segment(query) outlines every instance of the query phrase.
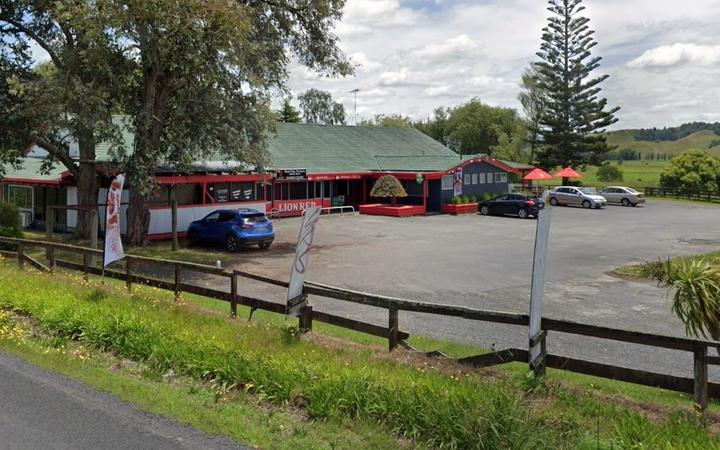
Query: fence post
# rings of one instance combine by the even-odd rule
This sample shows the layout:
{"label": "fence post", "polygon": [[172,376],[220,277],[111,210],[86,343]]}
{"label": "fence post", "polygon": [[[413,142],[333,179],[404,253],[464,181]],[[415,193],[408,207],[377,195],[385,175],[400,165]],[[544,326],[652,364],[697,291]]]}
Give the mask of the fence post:
{"label": "fence post", "polygon": [[172,247],[172,251],[177,251],[179,246],[178,242],[177,227],[177,208],[176,191],[176,187],[174,184],[170,189],[171,222]]}
{"label": "fence post", "polygon": [[707,346],[698,346],[694,351],[694,401],[698,409],[702,412],[704,412],[707,406],[708,398],[708,375],[707,352]]}
{"label": "fence post", "polygon": [[181,294],[181,269],[179,265],[175,263],[174,272],[174,300],[176,303],[179,302]]}
{"label": "fence post", "polygon": [[131,293],[132,289],[132,267],[131,258],[126,256],[126,286],[127,290]]}
{"label": "fence post", "polygon": [[18,266],[21,270],[24,269],[24,248],[23,244],[18,244],[17,249]]}
{"label": "fence post", "polygon": [[309,305],[304,305],[300,311],[299,322],[299,327],[301,331],[305,332],[312,331],[313,312],[313,308]]}
{"label": "fence post", "polygon": [[238,275],[234,270],[231,275],[231,312],[230,317],[235,320],[237,316],[237,307],[238,285]]}
{"label": "fence post", "polygon": [[[89,243],[91,248],[97,249],[98,239],[98,234],[99,220],[97,210],[94,210],[90,215]],[[94,267],[96,264],[96,257],[93,253],[93,255],[89,255],[89,259],[88,264]]]}
{"label": "fence post", "polygon": [[393,303],[388,304],[389,318],[389,351],[393,351],[397,347],[398,343],[398,334],[399,314],[397,304]]}
{"label": "fence post", "polygon": [[[46,223],[46,241],[52,241],[53,235],[54,217],[54,209],[48,206],[45,213]],[[46,248],[46,256],[51,269],[55,268],[54,267],[54,247],[51,246]]]}
{"label": "fence post", "polygon": [[83,253],[83,270],[82,268],[83,273],[83,277],[84,281],[88,282],[88,268],[90,259],[90,255],[87,253]]}
{"label": "fence post", "polygon": [[538,345],[540,345],[540,351],[538,355],[534,360],[530,362],[530,368],[533,372],[535,377],[539,378],[544,376],[546,372],[546,365],[547,347],[546,345],[547,331],[542,329],[538,333],[530,339],[529,346],[530,351]]}

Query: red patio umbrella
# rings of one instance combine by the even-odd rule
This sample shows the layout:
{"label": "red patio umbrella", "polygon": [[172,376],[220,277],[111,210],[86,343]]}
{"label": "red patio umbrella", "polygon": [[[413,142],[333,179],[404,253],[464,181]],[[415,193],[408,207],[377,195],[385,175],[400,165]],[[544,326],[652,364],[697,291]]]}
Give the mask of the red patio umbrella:
{"label": "red patio umbrella", "polygon": [[567,167],[554,174],[554,177],[559,178],[580,178],[583,176],[582,175],[570,167]]}
{"label": "red patio umbrella", "polygon": [[562,178],[562,182],[563,184],[567,184],[567,180],[570,178],[580,178],[583,176],[582,175],[570,167],[567,167],[554,174],[554,177],[561,178]]}
{"label": "red patio umbrella", "polygon": [[552,179],[553,177],[545,171],[539,168],[536,168],[525,176],[522,180],[539,180]]}

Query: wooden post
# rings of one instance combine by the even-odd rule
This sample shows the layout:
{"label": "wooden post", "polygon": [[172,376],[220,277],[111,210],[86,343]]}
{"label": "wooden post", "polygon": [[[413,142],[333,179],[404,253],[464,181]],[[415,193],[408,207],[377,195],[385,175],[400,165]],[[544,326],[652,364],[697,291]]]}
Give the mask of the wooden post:
{"label": "wooden post", "polygon": [[[46,215],[46,241],[52,241],[53,236],[54,216],[54,209],[48,206],[45,213]],[[54,268],[54,247],[46,247],[46,256],[48,260],[51,269]]]}
{"label": "wooden post", "polygon": [[301,309],[299,319],[299,327],[301,331],[305,332],[312,331],[313,313],[312,306],[306,305]]}
{"label": "wooden post", "polygon": [[179,302],[181,295],[181,269],[179,265],[175,263],[174,270],[174,300],[176,303]]}
{"label": "wooden post", "polygon": [[17,256],[18,266],[21,270],[24,269],[24,248],[23,244],[18,244],[17,249]]}
{"label": "wooden post", "polygon": [[546,364],[545,360],[547,355],[547,348],[546,344],[547,330],[542,330],[531,338],[529,344],[529,349],[533,349],[538,345],[540,345],[540,350],[538,356],[534,360],[530,362],[530,368],[533,372],[535,377],[539,378],[544,376],[546,371]]}
{"label": "wooden post", "polygon": [[[90,247],[97,250],[98,240],[98,234],[99,220],[97,211],[92,211],[90,214],[90,220],[89,241]],[[88,265],[95,267],[97,262],[96,259],[97,259],[95,255],[89,255]]]}
{"label": "wooden post", "polygon": [[238,274],[233,271],[231,278],[231,312],[230,317],[235,320],[237,316],[237,307],[238,285]]}
{"label": "wooden post", "polygon": [[86,253],[83,253],[83,270],[82,268],[83,273],[83,277],[84,281],[88,282],[88,268],[90,260],[90,255]]}
{"label": "wooden post", "polygon": [[704,412],[707,406],[708,400],[708,375],[707,352],[707,346],[700,346],[694,350],[694,401],[698,409],[702,412]]}
{"label": "wooden post", "polygon": [[126,286],[127,290],[131,293],[132,289],[132,267],[131,258],[126,256]]}
{"label": "wooden post", "polygon": [[172,247],[172,251],[177,251],[179,247],[178,241],[177,230],[177,208],[176,191],[176,187],[172,186],[170,190],[171,216]]}
{"label": "wooden post", "polygon": [[393,351],[397,347],[398,343],[398,334],[399,314],[397,305],[394,303],[390,303],[388,307],[389,309],[389,326],[388,324],[389,332],[389,351]]}

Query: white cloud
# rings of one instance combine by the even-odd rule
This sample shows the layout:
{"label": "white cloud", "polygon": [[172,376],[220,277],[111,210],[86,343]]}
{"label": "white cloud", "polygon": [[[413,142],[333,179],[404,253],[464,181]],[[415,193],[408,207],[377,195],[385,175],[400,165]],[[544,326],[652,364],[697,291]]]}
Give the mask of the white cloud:
{"label": "white cloud", "polygon": [[[386,0],[347,0],[344,19],[336,29],[343,49],[359,67],[354,77],[335,79],[321,78],[311,72],[293,69],[290,73],[290,88],[298,93],[312,87],[329,91],[351,111],[353,106],[352,89],[360,89],[357,98],[358,113],[365,118],[380,114],[401,114],[424,117],[438,106],[454,106],[476,96],[485,102],[502,106],[520,108],[517,98],[522,70],[534,59],[540,44],[541,31],[549,14],[544,0],[436,0],[432,1]],[[622,107],[616,127],[659,126],[720,116],[716,106],[720,91],[715,85],[720,76],[720,56],[712,56],[720,15],[720,0],[688,0],[681,4],[674,0],[589,0],[584,3],[598,42],[592,54],[604,57],[597,74],[606,73],[611,77],[601,85],[610,105]],[[660,56],[668,50],[681,56]],[[687,46],[678,51],[671,43]]]}
{"label": "white cloud", "polygon": [[702,45],[682,43],[674,43],[676,44],[660,46],[646,51],[640,56],[629,62],[628,66],[632,68],[649,68],[666,67],[684,65],[695,65],[708,66],[720,63],[720,45]]}

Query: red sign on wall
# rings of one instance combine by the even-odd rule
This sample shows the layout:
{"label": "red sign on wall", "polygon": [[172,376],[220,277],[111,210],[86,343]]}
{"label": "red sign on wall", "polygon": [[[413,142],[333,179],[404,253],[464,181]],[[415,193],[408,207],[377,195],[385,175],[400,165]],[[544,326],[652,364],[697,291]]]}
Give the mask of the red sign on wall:
{"label": "red sign on wall", "polygon": [[304,200],[276,200],[271,208],[276,211],[281,215],[301,215],[304,210],[312,206],[324,207],[328,207],[332,204],[329,199],[322,200],[320,199],[308,199]]}

